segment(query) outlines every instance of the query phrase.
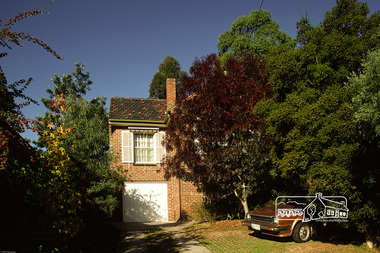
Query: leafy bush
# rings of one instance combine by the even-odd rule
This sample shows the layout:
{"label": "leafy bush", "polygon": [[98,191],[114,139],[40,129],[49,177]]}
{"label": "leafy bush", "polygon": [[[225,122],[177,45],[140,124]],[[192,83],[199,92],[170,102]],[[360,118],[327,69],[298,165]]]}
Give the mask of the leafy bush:
{"label": "leafy bush", "polygon": [[194,203],[192,206],[192,210],[194,215],[194,219],[197,221],[206,222],[215,222],[219,217],[217,211],[217,210],[214,205],[202,202],[203,203]]}

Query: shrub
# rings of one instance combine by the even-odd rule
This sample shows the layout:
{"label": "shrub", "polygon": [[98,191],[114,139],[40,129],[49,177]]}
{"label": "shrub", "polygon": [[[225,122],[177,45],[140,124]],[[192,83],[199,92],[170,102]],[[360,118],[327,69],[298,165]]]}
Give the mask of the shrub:
{"label": "shrub", "polygon": [[204,222],[215,222],[218,218],[217,210],[216,209],[214,205],[202,202],[203,203],[194,203],[192,206],[192,210],[194,215],[194,219],[197,221]]}

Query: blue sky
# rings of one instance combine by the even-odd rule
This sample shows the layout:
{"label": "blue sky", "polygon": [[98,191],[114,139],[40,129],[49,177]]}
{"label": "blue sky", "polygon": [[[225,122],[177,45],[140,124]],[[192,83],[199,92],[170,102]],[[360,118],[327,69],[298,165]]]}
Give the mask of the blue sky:
{"label": "blue sky", "polygon": [[[93,84],[87,98],[100,96],[107,97],[108,103],[111,96],[147,98],[149,94],[149,86],[153,76],[158,70],[158,66],[166,56],[171,55],[179,61],[183,70],[188,71],[195,58],[217,52],[216,46],[219,35],[230,28],[231,24],[240,16],[247,15],[254,9],[259,9],[262,0],[137,0],[56,0],[45,9],[47,13],[22,20],[13,27],[14,31],[28,33],[50,45],[65,61],[60,61],[35,44],[25,42],[23,47],[14,46],[7,56],[0,59],[0,63],[9,83],[30,77],[34,80],[25,93],[38,101],[41,95],[47,96],[45,86],[52,86],[51,77],[55,74],[72,73],[75,62],[81,62],[90,74]],[[297,36],[295,22],[307,11],[310,20],[315,25],[321,21],[325,12],[335,5],[335,0],[264,0],[262,8],[270,11],[273,19],[279,23],[281,29],[293,37]],[[0,18],[5,22],[16,14],[24,11],[40,9],[46,6],[51,0],[1,0]],[[31,118],[44,114],[45,110],[43,106],[31,105],[23,109],[25,116]],[[367,0],[371,13],[380,9],[380,0]],[[26,138],[34,138],[34,134],[26,133]]]}

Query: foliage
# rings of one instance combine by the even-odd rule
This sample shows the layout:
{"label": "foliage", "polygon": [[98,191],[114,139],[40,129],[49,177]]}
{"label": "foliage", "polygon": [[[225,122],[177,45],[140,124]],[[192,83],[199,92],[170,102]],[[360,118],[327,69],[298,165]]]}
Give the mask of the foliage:
{"label": "foliage", "polygon": [[[8,159],[11,159],[10,163],[13,163],[14,157],[10,157],[9,152],[11,152],[10,147],[11,143],[9,142],[12,140],[18,139],[19,144],[25,146],[23,147],[28,147],[27,143],[17,134],[26,130],[24,128],[31,128],[31,122],[22,115],[21,108],[25,106],[31,102],[35,103],[37,102],[23,94],[23,90],[27,88],[30,83],[31,79],[27,81],[21,80],[10,85],[7,84],[7,80],[0,66],[0,68],[0,119],[1,121],[0,138],[1,149],[0,154],[0,169],[5,169],[8,163]],[[15,98],[23,99],[26,101],[21,104],[16,104]],[[28,152],[31,156],[33,154],[28,151]],[[22,88],[18,88],[21,84]],[[30,159],[34,160],[36,158],[30,158]]]}
{"label": "foliage", "polygon": [[[45,152],[39,152],[39,159],[46,170],[48,180],[41,185],[40,193],[37,196],[36,202],[44,207],[44,212],[48,219],[44,222],[46,227],[45,231],[51,232],[45,235],[52,241],[66,241],[78,233],[83,225],[81,218],[78,214],[79,209],[81,205],[80,192],[75,187],[71,170],[75,165],[68,155],[67,151],[70,147],[65,140],[70,133],[71,129],[65,127],[61,117],[58,117],[56,123],[49,122],[48,125],[50,131],[42,130],[38,133],[47,143]],[[53,108],[59,115],[67,109],[65,97],[57,95],[55,99],[52,100]]]}
{"label": "foliage", "polygon": [[368,17],[369,11],[365,3],[352,0],[338,0],[337,5],[325,14],[325,18],[318,26],[313,27],[305,16],[297,23],[299,47],[295,48],[284,45],[272,49],[268,57],[268,68],[270,79],[273,83],[274,98],[259,104],[256,108],[256,114],[266,116],[268,128],[267,133],[274,139],[271,154],[274,166],[272,174],[280,176],[285,183],[286,188],[292,195],[306,188],[311,195],[321,191],[326,195],[342,195],[347,197],[349,202],[354,207],[349,209],[352,216],[361,215],[353,210],[369,203],[367,195],[360,191],[362,183],[359,179],[367,171],[355,169],[355,162],[360,151],[357,138],[358,133],[354,121],[354,113],[351,109],[352,99],[357,93],[354,89],[347,89],[345,84],[352,73],[359,73],[362,68],[361,64],[368,51],[379,46],[378,28],[380,21],[380,16],[377,12]]}
{"label": "foliage", "polygon": [[181,76],[186,75],[186,71],[181,71],[181,67],[178,61],[174,57],[168,56],[167,56],[159,66],[159,71],[155,73],[151,82],[149,92],[149,97],[152,98],[162,99],[166,99],[166,82],[167,78],[172,78],[179,79]]}
{"label": "foliage", "polygon": [[[38,102],[23,94],[24,90],[28,87],[33,78],[23,79],[10,84],[8,82],[0,66],[0,116],[2,120],[2,125],[0,133],[1,153],[0,168],[5,170],[8,159],[8,152],[10,151],[8,141],[14,138],[20,138],[17,134],[12,131],[6,130],[5,123],[9,124],[17,133],[24,132],[27,127],[27,129],[33,128],[30,120],[26,119],[22,114],[21,109],[31,103],[37,104]],[[34,10],[21,13],[11,18],[4,24],[0,18],[0,24],[1,28],[0,33],[0,46],[9,50],[12,49],[11,45],[13,44],[18,46],[22,46],[21,41],[24,40],[30,41],[42,47],[58,59],[63,59],[44,42],[28,34],[25,35],[23,32],[19,33],[12,30],[14,24],[26,18],[34,16],[43,13],[42,10]],[[17,98],[26,101],[18,105],[15,100]],[[1,58],[9,54],[6,52],[0,52],[0,58]],[[25,146],[27,146],[26,142],[19,140]]]}
{"label": "foliage", "polygon": [[[19,14],[9,19],[7,23],[2,24],[2,20],[0,18],[0,24],[2,28],[0,32],[0,45],[6,48],[11,49],[10,43],[14,44],[18,46],[22,46],[21,40],[26,40],[36,44],[44,48],[48,52],[57,58],[63,60],[62,58],[45,43],[41,40],[34,37],[29,34],[25,34],[22,32],[16,32],[11,30],[14,24],[26,18],[44,13],[42,10],[33,10],[31,11],[27,11]],[[9,53],[5,52],[0,53],[0,58],[5,56]]]}
{"label": "foliage", "polygon": [[267,98],[271,96],[271,86],[268,82],[264,64],[252,56],[247,56],[240,59],[230,59],[223,70],[221,61],[214,54],[195,61],[190,70],[190,76],[182,79],[178,91],[177,104],[170,117],[166,139],[166,146],[168,153],[165,169],[166,177],[175,176],[184,180],[192,182],[211,199],[217,199],[226,195],[235,194],[240,199],[245,211],[248,211],[247,198],[261,182],[260,178],[265,174],[265,167],[269,163],[265,153],[269,143],[264,130],[263,118],[253,115],[252,112],[257,101]]}
{"label": "foliage", "polygon": [[[257,112],[265,112],[269,126],[268,131],[274,138],[274,146],[271,150],[277,172],[285,178],[291,178],[305,187],[309,184],[312,177],[320,182],[318,187],[327,186],[319,190],[345,193],[347,188],[343,184],[350,181],[350,175],[346,171],[356,150],[354,141],[355,127],[352,123],[352,114],[349,109],[350,99],[353,94],[345,89],[344,84],[349,73],[360,71],[360,63],[372,42],[359,35],[370,33],[370,29],[376,29],[376,27],[369,27],[367,21],[375,18],[367,18],[368,10],[359,12],[352,20],[362,22],[361,30],[346,32],[339,28],[344,26],[357,27],[343,22],[337,30],[331,30],[331,26],[340,20],[327,13],[328,18],[323,21],[319,27],[312,27],[306,22],[299,23],[299,29],[306,32],[299,34],[298,38],[303,44],[297,50],[283,46],[272,51],[268,61],[268,67],[271,78],[274,83],[275,98],[261,104]],[[348,16],[356,14],[358,9],[363,10],[363,3],[358,7],[350,1],[338,1],[338,7],[334,7],[332,13],[346,3],[351,2],[345,11]],[[344,180],[336,181],[335,176],[344,176]],[[322,177],[328,175],[328,179]],[[312,187],[313,191],[318,189]]]}
{"label": "foliage", "polygon": [[375,145],[379,145],[380,135],[380,92],[379,94],[380,86],[380,49],[377,50],[369,54],[367,59],[363,66],[363,71],[358,75],[354,75],[350,78],[349,82],[354,88],[358,89],[358,94],[353,99],[354,118],[358,125],[364,138]]}
{"label": "foliage", "polygon": [[353,74],[348,81],[349,88],[357,90],[357,95],[352,98],[352,103],[353,116],[358,128],[358,132],[359,154],[355,163],[354,179],[362,198],[361,205],[355,208],[356,215],[353,218],[361,232],[367,232],[367,240],[379,244],[380,233],[379,229],[380,225],[380,194],[378,190],[380,179],[380,159],[378,155],[380,151],[380,56],[380,50],[378,49],[369,54],[363,65],[363,70],[359,75]]}
{"label": "foliage", "polygon": [[[22,113],[22,108],[30,103],[38,103],[25,95],[24,91],[29,85],[32,79],[18,81],[10,85],[0,67],[0,143],[1,147],[0,162],[1,167],[0,176],[0,191],[3,207],[0,214],[2,226],[0,240],[2,247],[12,246],[12,249],[18,249],[31,252],[36,249],[35,243],[65,241],[80,223],[73,219],[71,214],[66,216],[61,206],[68,206],[67,210],[75,211],[75,194],[71,195],[71,190],[63,185],[66,175],[65,173],[57,174],[53,164],[57,165],[60,161],[47,159],[44,164],[39,154],[20,135],[26,128],[35,131],[41,130],[32,126],[38,122],[27,120]],[[12,44],[22,46],[21,41],[26,40],[37,44],[56,57],[62,59],[49,46],[42,41],[27,34],[12,31],[13,25],[17,22],[25,18],[40,14],[43,12],[39,10],[21,13],[2,25],[0,33],[0,45],[6,49],[10,50]],[[59,156],[62,163],[66,163],[65,156]],[[8,52],[1,52],[0,58],[6,56]],[[23,103],[17,104],[16,99],[23,99]],[[61,164],[63,168],[67,165]],[[48,164],[54,167],[45,166]],[[53,153],[60,151],[54,150]]]}
{"label": "foliage", "polygon": [[202,222],[210,222],[212,223],[218,220],[218,210],[216,210],[215,206],[212,204],[204,202],[200,202],[202,203],[196,203],[192,204],[191,208],[194,215],[194,220]]}
{"label": "foliage", "polygon": [[[112,157],[109,152],[108,115],[105,106],[105,98],[96,98],[89,101],[83,97],[89,89],[92,83],[89,79],[89,73],[83,73],[84,66],[77,62],[74,73],[68,74],[64,74],[59,78],[56,74],[52,80],[54,84],[54,89],[47,88],[48,98],[41,97],[41,100],[48,110],[43,117],[39,117],[39,127],[43,130],[53,134],[60,130],[61,126],[67,132],[67,136],[65,137],[66,153],[72,163],[69,173],[74,183],[73,187],[80,193],[82,203],[81,207],[84,212],[96,213],[101,212],[108,216],[112,216],[113,212],[118,205],[118,201],[115,194],[119,189],[120,178],[116,171],[108,169]],[[54,101],[54,97],[59,98],[66,101],[63,110],[58,110]],[[45,138],[39,138],[38,145],[44,148],[48,146]]]}
{"label": "foliage", "polygon": [[[22,114],[21,109],[31,103],[37,104],[36,101],[24,95],[23,91],[28,87],[32,80],[30,77],[28,80],[21,80],[9,85],[5,76],[0,66],[0,90],[1,102],[0,100],[1,116],[9,124],[15,129],[19,132],[23,132],[25,129],[25,127],[29,127],[29,121],[26,120]],[[23,99],[25,102],[21,104],[16,104],[15,98]],[[21,86],[21,88],[18,87]]]}
{"label": "foliage", "polygon": [[242,219],[243,216],[241,217],[240,213],[235,213],[237,214],[227,214],[226,220],[231,220],[238,219],[238,220]]}
{"label": "foliage", "polygon": [[[35,129],[45,138],[47,144],[45,153],[38,153],[7,123],[3,121],[2,127],[8,135],[7,149],[8,155],[5,166],[0,175],[1,191],[3,202],[8,208],[2,210],[1,216],[10,219],[2,223],[4,229],[15,228],[7,231],[7,235],[0,237],[10,244],[22,241],[23,245],[16,245],[21,249],[25,250],[26,245],[30,246],[37,242],[46,244],[63,242],[69,240],[81,229],[82,223],[77,213],[80,204],[79,193],[71,186],[72,178],[68,172],[73,165],[67,155],[64,140],[69,130],[63,130],[61,126],[55,133],[43,132],[39,129]],[[64,102],[63,98],[56,98],[56,105],[63,108]]]}
{"label": "foliage", "polygon": [[[119,178],[116,173],[107,170],[110,156],[108,152],[108,129],[105,105],[105,99],[98,98],[91,101],[87,101],[81,97],[89,87],[88,74],[78,73],[76,83],[71,82],[71,78],[65,76],[64,83],[56,86],[54,92],[50,90],[50,98],[42,101],[48,106],[51,113],[46,117],[40,117],[41,122],[33,121],[24,118],[21,109],[28,104],[37,102],[24,95],[24,91],[33,79],[21,80],[9,85],[2,70],[0,68],[0,131],[1,156],[0,187],[1,200],[4,206],[0,212],[2,228],[0,238],[0,244],[4,247],[27,252],[32,252],[36,250],[45,251],[50,249],[57,250],[80,231],[84,225],[83,218],[87,219],[86,206],[94,205],[94,210],[101,210],[110,216],[118,202],[113,195],[117,189],[117,183]],[[44,42],[27,34],[15,32],[11,30],[15,23],[27,17],[43,13],[41,10],[22,13],[16,16],[7,23],[3,24],[0,34],[0,45],[7,49],[11,49],[12,44],[22,46],[21,41],[26,40],[38,44],[57,58],[62,59]],[[44,149],[37,152],[18,134],[26,128],[37,131],[40,137],[40,144]],[[25,103],[17,104],[15,99],[23,99]],[[87,175],[79,177],[80,168]],[[81,119],[76,122],[67,115]],[[0,58],[6,56],[8,52],[2,52]],[[84,144],[79,146],[78,139]],[[86,126],[91,127],[92,134]],[[55,81],[60,79],[56,76]]]}
{"label": "foliage", "polygon": [[217,46],[219,54],[224,62],[230,57],[235,57],[244,54],[252,54],[261,58],[266,55],[271,47],[286,43],[292,44],[292,39],[284,32],[280,30],[277,22],[271,19],[271,13],[266,10],[254,10],[247,16],[241,16],[232,24],[231,29],[226,31],[219,36]]}

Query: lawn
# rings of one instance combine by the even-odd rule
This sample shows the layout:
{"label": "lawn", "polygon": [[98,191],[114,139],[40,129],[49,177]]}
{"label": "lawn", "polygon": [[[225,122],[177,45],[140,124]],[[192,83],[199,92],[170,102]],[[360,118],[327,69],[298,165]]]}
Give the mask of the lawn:
{"label": "lawn", "polygon": [[[220,221],[213,223],[203,223],[190,226],[185,229],[188,234],[200,242],[212,252],[353,252],[380,252],[378,249],[368,249],[362,240],[357,241],[351,239],[350,242],[341,241],[340,237],[329,236],[329,239],[316,240],[312,240],[306,243],[296,243],[290,238],[278,238],[261,235],[257,235],[240,224],[241,221],[235,220],[230,221]],[[335,230],[341,234],[342,230]],[[343,235],[341,236],[347,238],[347,237]]]}

